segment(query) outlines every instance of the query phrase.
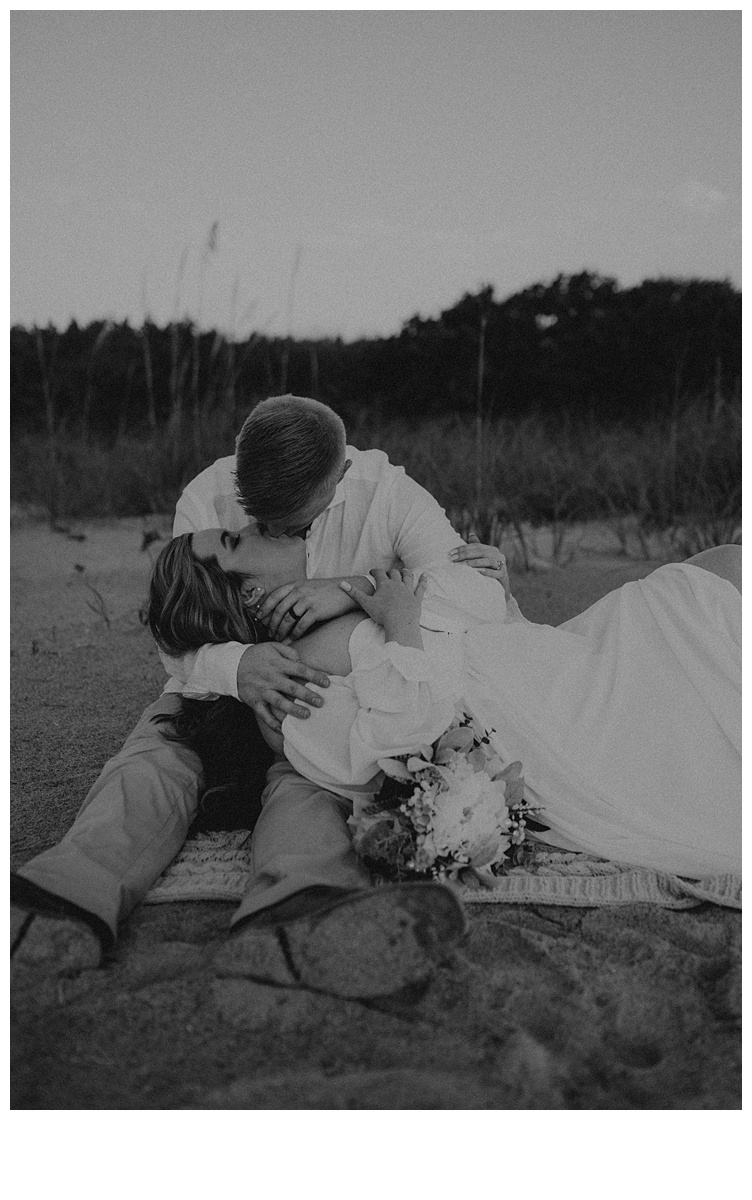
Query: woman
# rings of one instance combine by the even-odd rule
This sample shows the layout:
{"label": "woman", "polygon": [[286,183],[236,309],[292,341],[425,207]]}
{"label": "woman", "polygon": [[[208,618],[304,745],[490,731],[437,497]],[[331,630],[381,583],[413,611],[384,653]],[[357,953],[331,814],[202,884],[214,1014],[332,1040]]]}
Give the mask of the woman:
{"label": "woman", "polygon": [[[297,771],[335,793],[351,798],[381,784],[378,761],[435,740],[448,727],[458,701],[493,733],[500,757],[523,762],[528,800],[544,809],[547,842],[614,860],[694,878],[740,871],[740,547],[722,547],[684,563],[662,566],[644,580],[624,585],[558,628],[524,622],[472,623],[435,599],[433,583],[377,571],[374,596],[349,588],[362,610],[327,622],[295,643],[304,661],[333,675],[325,704],[304,722],[286,719],[279,745]],[[301,574],[296,539],[266,539],[252,529],[238,536],[212,530],[176,539],[161,554],[152,581],[150,624],[158,643],[172,655],[212,641],[253,640],[259,631],[253,617],[265,593]]]}

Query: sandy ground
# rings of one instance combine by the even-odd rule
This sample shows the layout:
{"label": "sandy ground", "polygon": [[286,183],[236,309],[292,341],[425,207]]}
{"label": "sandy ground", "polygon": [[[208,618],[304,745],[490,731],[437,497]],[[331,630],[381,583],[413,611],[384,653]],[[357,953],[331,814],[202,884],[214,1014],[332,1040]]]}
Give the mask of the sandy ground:
{"label": "sandy ground", "polygon": [[[125,925],[114,963],[42,990],[12,1018],[12,1107],[16,1109],[729,1109],[740,1108],[740,914],[708,906],[678,913],[640,905],[608,910],[497,906],[471,909],[469,935],[417,1004],[349,1002],[216,977],[210,957],[224,939],[232,906],[220,902],[143,907]],[[58,841],[106,758],[115,753],[145,705],[160,692],[164,673],[139,616],[158,540],[143,550],[145,530],[168,531],[168,520],[92,522],[59,533],[16,514],[11,535],[11,847],[14,866]],[[645,575],[658,563],[619,557],[604,543],[583,542],[567,567],[512,576],[513,591],[527,617],[556,625],[624,581]]]}

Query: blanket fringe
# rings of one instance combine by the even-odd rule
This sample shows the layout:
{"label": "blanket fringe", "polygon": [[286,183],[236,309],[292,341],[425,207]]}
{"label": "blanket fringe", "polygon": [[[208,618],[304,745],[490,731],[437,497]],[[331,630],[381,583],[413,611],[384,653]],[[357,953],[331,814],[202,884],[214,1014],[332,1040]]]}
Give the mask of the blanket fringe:
{"label": "blanket fringe", "polygon": [[[459,889],[463,900],[469,904],[544,904],[574,907],[594,907],[647,903],[674,909],[687,909],[707,902],[741,910],[741,878],[728,874],[694,881],[602,860],[589,855],[562,851],[550,846],[538,846],[532,863],[497,878],[492,887]],[[240,901],[247,886],[249,872],[250,833],[246,830],[200,834],[187,841],[181,852],[148,893],[144,903],[153,904],[183,901]]]}

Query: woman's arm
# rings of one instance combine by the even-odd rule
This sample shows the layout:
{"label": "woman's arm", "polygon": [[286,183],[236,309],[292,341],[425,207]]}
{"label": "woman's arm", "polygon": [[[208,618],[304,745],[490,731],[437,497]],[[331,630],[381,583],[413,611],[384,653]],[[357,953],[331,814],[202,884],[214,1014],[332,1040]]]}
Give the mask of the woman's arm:
{"label": "woman's arm", "polygon": [[413,571],[393,569],[387,572],[376,568],[373,572],[375,590],[372,596],[350,583],[344,582],[340,585],[375,622],[384,628],[386,642],[393,641],[402,646],[424,650],[420,627],[422,602],[426,589],[426,582],[422,575],[416,580]]}
{"label": "woman's arm", "polygon": [[384,628],[386,641],[421,650],[423,645],[419,622],[425,583],[422,579],[415,583],[411,572],[394,570],[387,572],[380,570],[373,571],[376,586],[374,594],[370,595],[352,582],[344,581],[340,585],[364,611],[356,612],[328,621],[296,641],[295,646],[303,663],[310,667],[334,675],[347,676],[352,668],[349,652],[349,644],[352,631],[367,615]]}
{"label": "woman's arm", "polygon": [[[352,671],[345,679],[333,678],[324,707],[312,710],[309,721],[284,721],[285,755],[297,771],[323,787],[348,796],[351,788],[366,785],[379,772],[379,759],[411,752],[434,741],[449,725],[454,714],[455,693],[462,673],[458,662],[444,663],[421,649],[401,645],[394,641],[385,642],[385,633],[371,622],[365,622],[349,638],[353,656]],[[331,624],[342,627],[346,619]]]}
{"label": "woman's arm", "polygon": [[259,607],[258,615],[273,639],[280,641],[288,637],[296,641],[307,633],[314,625],[344,615],[358,607],[340,586],[341,582],[349,582],[368,592],[373,590],[370,581],[366,576],[340,576],[329,578],[316,578],[299,580],[282,585],[268,594]]}
{"label": "woman's arm", "polygon": [[354,614],[330,623],[298,642],[308,663],[332,671],[332,654],[341,654],[345,637],[347,641],[346,661],[337,661],[338,674],[352,667],[347,679],[333,685],[324,708],[312,711],[309,722],[284,722],[285,754],[296,769],[309,778],[336,791],[366,784],[378,771],[379,758],[400,754],[432,741],[447,728],[454,712],[453,685],[456,681],[456,670],[451,681],[436,675],[436,664],[424,651],[419,623],[423,582],[414,583],[411,572],[374,570],[375,595],[356,596],[384,631],[383,637],[368,638],[360,648],[355,665],[350,663],[349,646],[354,625]]}

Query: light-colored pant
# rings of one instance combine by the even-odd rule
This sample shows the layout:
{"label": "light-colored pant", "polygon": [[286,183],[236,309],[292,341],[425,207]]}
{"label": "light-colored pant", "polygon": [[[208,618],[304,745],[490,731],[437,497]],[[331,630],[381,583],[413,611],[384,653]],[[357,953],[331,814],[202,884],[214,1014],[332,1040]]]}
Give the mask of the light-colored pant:
{"label": "light-colored pant", "polygon": [[[70,830],[59,844],[26,863],[16,872],[42,888],[102,918],[116,938],[119,924],[129,915],[181,849],[197,809],[200,775],[199,758],[184,746],[166,739],[153,718],[175,712],[180,698],[166,693],[146,710],[120,752],[108,762],[86,798]],[[247,892],[232,919],[232,924],[312,885],[352,888],[368,886],[370,876],[354,854],[346,822],[350,804],[302,778],[282,759],[271,767],[252,841],[252,871]]]}

